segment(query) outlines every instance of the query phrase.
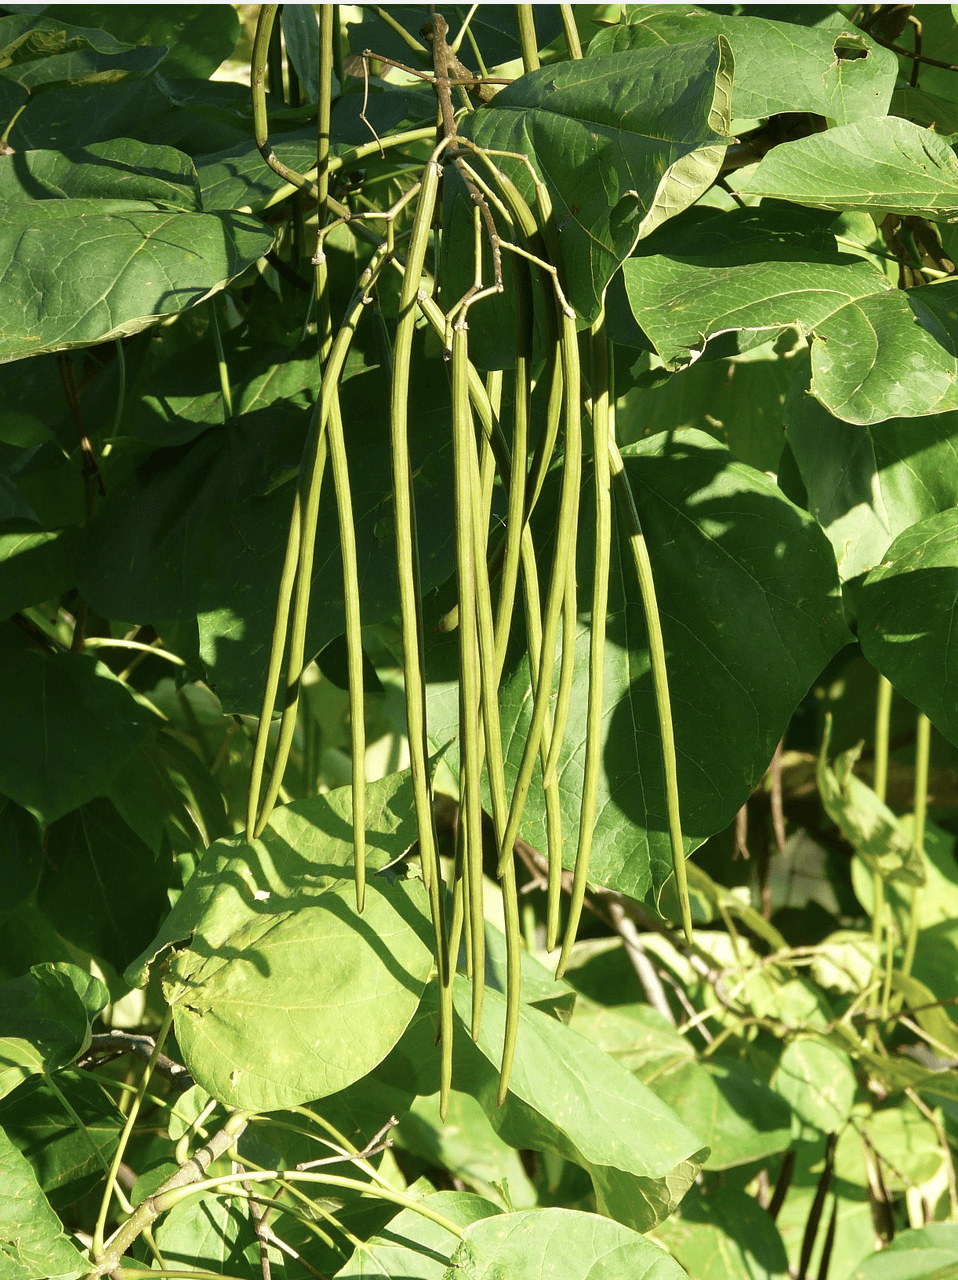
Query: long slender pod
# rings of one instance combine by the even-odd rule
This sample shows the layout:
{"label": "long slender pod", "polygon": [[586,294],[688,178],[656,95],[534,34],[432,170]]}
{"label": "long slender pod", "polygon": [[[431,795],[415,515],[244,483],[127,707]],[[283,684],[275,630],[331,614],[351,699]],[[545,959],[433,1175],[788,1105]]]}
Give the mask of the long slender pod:
{"label": "long slender pod", "polygon": [[[295,584],[300,545],[302,490],[297,486],[291,518],[284,561],[279,584],[277,605],[275,613],[270,654],[251,768],[247,804],[245,837],[248,843],[254,839],[260,805],[260,795],[271,722],[280,680],[285,649],[290,606]],[[315,435],[315,428],[311,428],[310,435]]]}
{"label": "long slender pod", "polygon": [[[496,666],[496,635],[485,549],[485,530],[474,524],[475,560],[475,600],[482,678],[481,689],[481,708],[486,760],[492,801],[493,823],[498,846],[504,834],[509,808],[506,790],[498,697],[498,670]],[[521,998],[521,964],[522,942],[514,861],[509,858],[500,877],[502,889],[507,958],[506,1014],[498,1100],[500,1106],[506,1096],[516,1046]],[[468,462],[474,488],[480,485],[480,471],[475,452],[475,437],[471,435],[464,442],[471,452]]]}
{"label": "long slender pod", "polygon": [[294,594],[287,666],[287,697],[280,725],[279,737],[269,782],[254,828],[256,838],[262,833],[279,793],[295,730],[304,654],[315,537],[322,481],[327,453],[327,425],[334,402],[338,406],[338,381],[360,316],[364,309],[364,299],[386,261],[386,248],[381,245],[363,273],[346,316],[330,350],[317,403],[313,411],[308,459],[301,476],[299,502],[301,511],[299,553]]}
{"label": "long slender pod", "polygon": [[562,630],[560,671],[553,722],[553,733],[543,773],[543,787],[547,788],[556,778],[559,758],[565,734],[573,691],[575,671],[575,645],[578,617],[575,554],[568,556],[566,564],[566,581],[562,604]]}
{"label": "long slender pod", "polygon": [[581,409],[578,348],[574,317],[563,311],[562,353],[564,380],[564,410],[565,432],[562,479],[555,535],[556,544],[551,578],[542,623],[542,646],[531,721],[514,789],[508,822],[500,852],[499,872],[513,855],[513,849],[532,778],[535,758],[539,752],[546,715],[552,690],[552,677],[561,610],[568,580],[567,563],[570,556],[574,557],[581,476]]}
{"label": "long slender pod", "polygon": [[[532,687],[535,691],[542,645],[542,619],[535,551],[527,518],[519,521],[524,611]],[[561,899],[561,875],[562,821],[557,781],[553,779],[545,791],[549,861],[547,944],[550,950],[556,945]],[[470,396],[476,416],[495,454],[501,478],[514,473],[509,444],[504,439],[481,378],[470,361],[468,368]],[[557,435],[561,419],[562,397],[561,363],[557,359],[550,386],[548,414],[550,419],[544,429]],[[420,307],[436,333],[442,337],[445,332],[443,314],[432,298],[420,297]],[[496,684],[500,678],[505,659],[505,643],[496,623]],[[551,717],[547,709],[543,730],[541,761],[544,770],[552,732]],[[508,495],[511,514],[513,493],[511,486]],[[555,416],[555,427],[550,426],[553,412]]]}
{"label": "long slender pod", "polygon": [[610,344],[606,334],[604,316],[600,316],[590,331],[589,339],[593,410],[593,453],[595,520],[595,547],[590,639],[589,685],[584,769],[580,810],[579,831],[572,889],[564,939],[556,972],[559,977],[565,970],[578,929],[584,899],[595,821],[602,748],[602,714],[603,710],[606,625],[611,557],[611,473],[609,459],[609,441],[611,437],[610,407],[612,402]]}
{"label": "long slender pod", "polygon": [[[260,796],[270,728],[280,680],[300,548],[302,517],[302,489],[298,486],[295,494],[286,551],[279,586],[269,661],[251,770],[246,819],[246,839],[254,839],[260,808]],[[328,213],[329,164],[334,13],[333,7],[326,5],[320,15],[320,89],[318,109],[317,162],[318,226],[322,229]],[[251,73],[257,140],[264,147],[267,163],[275,159],[268,145],[263,77],[271,32],[278,6],[265,4],[261,9],[255,37]],[[321,251],[316,254],[315,285],[317,304],[320,366],[328,359],[332,344],[332,334],[327,264]],[[310,429],[311,448],[315,449],[320,443],[315,422]],[[322,470],[314,453],[306,464],[310,471]]]}
{"label": "long slender pod", "polygon": [[[342,559],[350,716],[352,805],[355,886],[357,910],[363,911],[365,890],[366,825],[365,710],[360,594],[357,565],[356,542],[348,464],[339,401],[334,397],[327,427],[336,499]],[[328,204],[331,113],[331,93],[337,13],[332,5],[323,5],[319,11],[320,41],[320,91],[318,109],[317,184],[319,193],[319,226],[325,225]],[[316,255],[316,285],[321,359],[325,358],[332,341],[327,262],[320,242],[320,250]]]}
{"label": "long slender pod", "polygon": [[365,714],[360,597],[355,530],[348,464],[339,399],[333,397],[327,427],[329,450],[335,488],[343,572],[344,605],[347,646],[351,747],[351,769],[355,891],[358,912],[363,911],[365,888],[366,825]]}
{"label": "long slender pod", "polygon": [[444,918],[443,887],[439,871],[428,764],[423,645],[417,545],[412,488],[412,470],[408,444],[409,378],[418,299],[441,173],[437,162],[431,158],[424,170],[409,241],[399,303],[399,318],[395,335],[390,404],[390,424],[396,544],[409,749],[423,877],[430,899],[440,986],[440,1036],[442,1045],[440,1095],[440,1111],[444,1116],[451,1088],[452,1062],[452,966],[448,963]]}
{"label": "long slender pod", "polygon": [[521,550],[522,532],[526,516],[524,506],[531,394],[532,330],[533,319],[530,281],[525,264],[516,264],[517,339],[516,362],[514,376],[513,431],[508,484],[508,503],[504,554],[495,621],[495,678],[497,685],[504,666],[517,588]]}
{"label": "long slender pod", "polygon": [[463,804],[460,819],[463,828],[467,882],[468,923],[472,944],[473,985],[472,1032],[474,1040],[479,1034],[484,991],[485,949],[482,866],[482,821],[480,720],[481,674],[476,613],[476,528],[479,522],[479,478],[470,465],[474,444],[474,430],[468,387],[468,337],[464,321],[455,324],[452,337],[452,406],[456,515],[456,544],[459,610],[459,677],[461,787]]}
{"label": "long slender pod", "polygon": [[653,683],[662,748],[673,870],[683,929],[687,942],[692,945],[692,927],[679,804],[675,746],[664,644],[649,553],[635,501],[616,442],[610,434],[609,445],[612,479],[616,500],[625,521],[629,546],[638,580],[648,635]]}

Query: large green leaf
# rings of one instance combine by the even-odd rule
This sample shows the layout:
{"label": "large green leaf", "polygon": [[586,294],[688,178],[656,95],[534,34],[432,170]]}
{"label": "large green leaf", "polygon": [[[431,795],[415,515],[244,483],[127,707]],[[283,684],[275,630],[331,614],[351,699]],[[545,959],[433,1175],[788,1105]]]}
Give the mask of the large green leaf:
{"label": "large green leaf", "polygon": [[958,1226],[952,1223],[931,1223],[923,1227],[902,1231],[881,1251],[864,1260],[849,1277],[849,1280],[913,1280],[954,1280],[958,1275]]}
{"label": "large green leaf", "polygon": [[[197,172],[201,189],[203,206],[206,211],[237,209],[266,199],[284,184],[284,180],[265,164],[261,153],[253,141],[249,140],[221,152],[201,156],[197,162]],[[316,164],[316,133],[311,129],[309,138],[284,140],[274,143],[274,154],[285,164],[303,174]]]}
{"label": "large green leaf", "polygon": [[184,5],[132,6],[113,4],[76,4],[47,6],[44,17],[70,21],[79,26],[110,33],[115,39],[136,45],[166,46],[163,64],[163,75],[179,78],[210,76],[233,53],[239,33],[239,21],[234,7],[228,4],[210,3],[197,7]]}
{"label": "large green leaf", "polygon": [[[449,1259],[458,1246],[458,1238],[444,1226],[411,1209],[405,1209],[390,1221],[387,1232],[362,1244],[336,1276],[336,1280],[377,1280],[387,1276],[392,1280],[444,1280]],[[445,1191],[423,1196],[423,1204],[462,1228],[501,1212],[496,1204],[474,1193]]]}
{"label": "large green leaf", "polygon": [[90,1263],[65,1234],[61,1224],[39,1187],[30,1164],[0,1129],[0,1280],[43,1280],[78,1276],[87,1273]]}
{"label": "large green leaf", "polygon": [[150,203],[120,200],[50,199],[9,204],[0,213],[0,255],[6,264],[0,294],[5,321],[0,341],[0,360],[18,359],[43,352],[86,346],[139,332],[165,315],[175,314],[209,297],[271,248],[274,232],[250,215],[223,213],[160,212]]}
{"label": "large green leaf", "polygon": [[874,264],[822,244],[819,235],[803,236],[780,214],[751,209],[713,215],[680,234],[665,235],[667,247],[663,253],[634,256],[623,264],[623,275],[631,310],[663,360],[669,367],[679,367],[700,356],[707,340],[728,331],[769,331],[770,335],[795,324],[816,331],[837,312],[855,301],[893,289],[889,281]]}
{"label": "large green leaf", "polygon": [[921,520],[899,535],[888,550],[882,563],[868,574],[860,594],[859,635],[865,656],[886,676],[898,691],[917,705],[944,735],[958,744],[958,662],[954,651],[953,636],[958,599],[958,510],[951,509]]}
{"label": "large green leaf", "polygon": [[166,52],[162,47],[145,47],[117,40],[107,32],[73,25],[45,16],[22,14],[0,18],[0,78],[30,93],[64,83],[75,85],[117,80],[130,73],[147,73],[158,65]]}
{"label": "large green leaf", "polygon": [[[689,849],[726,827],[759,780],[795,708],[825,664],[848,637],[838,604],[834,557],[819,527],[787,500],[767,477],[741,464],[712,439],[695,431],[681,431],[627,447],[625,465],[649,545],[667,654],[684,830]],[[616,540],[610,586],[603,724],[602,768],[590,876],[637,899],[659,890],[672,871],[661,754],[644,619],[632,564]],[[559,767],[565,858],[574,858],[585,741],[589,628],[581,622],[576,638],[576,675],[567,733]],[[508,675],[500,698],[507,779],[515,778],[531,714],[529,670],[523,661]],[[454,738],[458,703],[454,688],[439,686],[430,703],[430,730],[438,743]],[[534,780],[527,802],[522,835],[533,847],[546,848],[544,796]],[[590,501],[585,499],[578,545],[579,599],[591,596],[592,548]],[[551,533],[544,510],[539,557],[547,566]]]}
{"label": "large green leaf", "polygon": [[[274,473],[285,474],[300,459],[308,418],[297,406],[280,403],[207,430],[186,444],[152,452],[135,470],[112,487],[87,528],[79,565],[79,585],[84,598],[103,615],[142,621],[190,621],[197,615],[200,593],[222,538],[223,526],[243,497],[268,491]],[[282,491],[283,506],[292,500],[287,489]]]}
{"label": "large green leaf", "polygon": [[29,973],[0,985],[0,1098],[34,1074],[51,1072],[67,1065],[78,1057],[90,1043],[90,1028],[93,1019],[108,1002],[108,992],[102,982],[73,965],[45,963],[33,967]]}
{"label": "large green leaf", "polygon": [[200,206],[197,176],[189,157],[171,147],[149,146],[131,139],[122,138],[67,153],[50,150],[16,152],[0,168],[0,202],[11,205],[15,202],[48,199],[100,199],[152,202],[157,205],[199,212]]}
{"label": "large green leaf", "polygon": [[[142,983],[155,956],[169,945],[191,937],[189,948],[171,954],[163,986],[173,1008],[178,1041],[194,1078],[214,1096],[233,1105],[265,1110],[294,1105],[339,1091],[371,1071],[397,1042],[416,1009],[431,966],[431,929],[422,882],[370,874],[363,915],[356,914],[352,868],[353,851],[350,791],[343,789],[276,810],[262,838],[247,846],[239,837],[212,845],[149,949],[127,972],[131,982]],[[370,872],[407,851],[417,837],[409,774],[398,774],[368,787],[367,836]]]}
{"label": "large green leaf", "polygon": [[456,1251],[444,1280],[488,1280],[501,1275],[514,1280],[618,1280],[627,1275],[632,1280],[683,1280],[685,1272],[657,1246],[619,1223],[565,1208],[545,1208],[488,1217],[466,1228],[464,1239]]}
{"label": "large green leaf", "polygon": [[949,1158],[947,1150],[942,1148],[934,1121],[907,1098],[875,1110],[860,1102],[853,1110],[851,1121],[841,1130],[835,1153],[835,1176],[863,1188],[869,1188],[873,1175],[866,1162],[863,1137],[881,1161],[885,1184],[891,1195],[901,1195],[909,1186],[920,1186],[939,1176],[944,1164]]}
{"label": "large green leaf", "polygon": [[707,1195],[697,1187],[690,1190],[677,1214],[663,1222],[654,1233],[694,1280],[763,1280],[787,1273],[787,1259],[782,1241],[771,1217],[758,1204],[753,1196],[735,1188],[721,1185],[710,1189]]}
{"label": "large green leaf", "polygon": [[879,565],[895,538],[918,521],[958,505],[958,415],[954,412],[918,418],[893,418],[864,425],[846,423],[830,414],[815,398],[806,394],[808,378],[797,374],[785,400],[785,417],[788,442],[806,490],[809,509],[831,540],[842,581],[854,579]]}
{"label": "large green leaf", "polygon": [[958,362],[955,357],[954,288],[895,290],[882,272],[870,262],[810,243],[791,229],[783,231],[783,215],[746,210],[709,219],[681,238],[670,238],[667,253],[629,258],[622,270],[632,312],[667,365],[678,368],[698,358],[711,338],[724,333],[775,331],[797,325],[811,337],[811,391],[834,416],[853,423],[873,423],[898,415],[919,416],[958,408]]}
{"label": "large green leaf", "polygon": [[41,1188],[55,1208],[62,1209],[76,1202],[103,1178],[105,1166],[115,1151],[124,1122],[122,1113],[90,1072],[76,1070],[60,1072],[56,1085],[79,1119],[83,1127],[78,1127],[65,1110],[62,1097],[55,1095],[44,1080],[34,1076],[0,1101],[0,1125],[7,1136],[28,1160]]}
{"label": "large green leaf", "polygon": [[[205,1272],[235,1276],[251,1274],[259,1264],[261,1254],[252,1218],[244,1201],[212,1193],[194,1195],[175,1205],[156,1229],[157,1244],[168,1266],[187,1270],[201,1269]],[[282,1255],[273,1247],[270,1252],[273,1265],[279,1263]]]}
{"label": "large green leaf", "polygon": [[672,47],[708,35],[723,35],[729,42],[736,62],[731,114],[740,119],[760,119],[781,113],[808,112],[829,117],[842,124],[886,115],[899,70],[895,56],[836,14],[836,23],[826,28],[803,27],[755,16],[734,17],[676,6],[625,5],[624,23],[601,32],[590,42],[589,55],[664,45]]}
{"label": "large green leaf", "polygon": [[169,905],[166,891],[172,877],[172,858],[156,857],[119,815],[115,807],[106,799],[95,799],[57,820],[47,829],[46,846],[47,857],[38,892],[39,905],[63,937],[121,971],[154,935]]}
{"label": "large green leaf", "polygon": [[[442,1169],[471,1189],[506,1208],[525,1208],[536,1203],[536,1192],[523,1167],[520,1156],[497,1135],[480,1103],[468,1094],[452,1090],[445,1118],[441,1118],[439,1095],[417,1098],[395,1131],[396,1144],[433,1167]],[[508,1188],[508,1200],[504,1196],[502,1187]]]}
{"label": "large green leaf", "polygon": [[[501,1107],[497,1103],[505,1010],[505,997],[487,987],[481,1030],[475,1043],[466,1028],[471,1025],[471,990],[466,980],[458,976],[453,989],[457,1023],[453,1060],[453,1087],[478,1098],[497,1133],[513,1148],[545,1150],[580,1165],[592,1179],[600,1212],[643,1232],[674,1210],[707,1153],[701,1139],[628,1070],[556,1019],[524,1004],[521,1009],[518,1038],[508,1094]],[[435,1092],[439,1083],[435,1033],[438,1013],[434,982],[428,989],[416,1021],[390,1058],[391,1070],[424,1094]]]}
{"label": "large green leaf", "polygon": [[704,1165],[706,1169],[719,1170],[743,1165],[787,1149],[791,1141],[791,1115],[789,1107],[754,1071],[733,1059],[700,1063],[692,1059],[678,1059],[658,1067],[638,1071],[639,1077],[686,1122],[696,1129],[710,1149],[710,1154]]}
{"label": "large green leaf", "polygon": [[946,222],[958,220],[958,161],[950,144],[940,135],[898,117],[887,117],[851,123],[774,147],[748,176],[735,184],[743,194],[778,198],[817,208],[864,211],[876,215],[879,222],[885,214],[916,215]]}
{"label": "large green leaf", "polygon": [[34,816],[10,800],[3,798],[0,802],[0,879],[4,886],[3,912],[14,910],[30,897],[36,886],[43,864],[43,848],[41,831]]}
{"label": "large green leaf", "polygon": [[810,1037],[799,1037],[788,1044],[778,1064],[773,1082],[777,1091],[789,1104],[802,1122],[827,1133],[838,1133],[849,1119],[856,1090],[855,1068],[846,1054],[828,1042]]}
{"label": "large green leaf", "polygon": [[44,826],[97,795],[102,794],[128,754],[149,737],[156,720],[103,665],[86,656],[69,653],[50,654],[39,650],[6,651],[0,671],[0,791],[33,813]]}
{"label": "large green leaf", "polygon": [[47,532],[28,520],[4,520],[0,525],[0,619],[26,607],[57,598],[76,582],[76,561],[79,549],[80,530],[68,527]]}
{"label": "large green leaf", "polygon": [[[558,266],[561,283],[582,324],[596,318],[607,283],[639,239],[690,205],[713,182],[725,151],[733,64],[726,40],[718,36],[667,50],[643,50],[547,67],[520,78],[464,122],[463,130],[480,148],[526,155],[548,188],[558,231]],[[443,284],[453,298],[460,296],[473,280],[473,220],[469,198],[462,187],[447,266],[452,275]],[[535,197],[528,171],[514,160],[497,158],[534,209]],[[478,303],[469,320],[489,311],[489,303]],[[513,342],[514,327],[510,322],[503,336],[506,343]]]}

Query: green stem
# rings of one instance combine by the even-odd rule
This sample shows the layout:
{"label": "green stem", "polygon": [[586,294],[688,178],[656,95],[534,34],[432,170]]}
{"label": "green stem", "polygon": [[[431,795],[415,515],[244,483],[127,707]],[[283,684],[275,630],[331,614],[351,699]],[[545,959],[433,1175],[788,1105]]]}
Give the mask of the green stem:
{"label": "green stem", "polygon": [[[44,1082],[60,1103],[77,1129],[82,1133],[84,1141],[109,1179],[110,1167],[103,1152],[95,1143],[88,1129],[68,1098],[60,1088],[52,1072],[46,1072],[43,1077]],[[123,1213],[128,1214],[134,1210],[117,1182],[115,1190]]]}
{"label": "green stem", "polygon": [[210,298],[210,313],[212,321],[212,328],[217,358],[218,373],[223,401],[224,421],[228,426],[233,417],[233,404],[228,367],[226,359],[217,307],[217,298]]}
{"label": "green stem", "polygon": [[413,1211],[442,1227],[459,1239],[463,1238],[463,1228],[415,1197],[391,1188],[340,1175],[290,1170],[248,1170],[235,1174],[229,1174],[205,1179],[156,1196],[158,1212],[165,1212],[193,1194],[229,1185],[232,1195],[243,1195],[242,1182],[273,1181],[291,1186],[299,1182],[335,1187],[370,1195]]}
{"label": "green stem", "polygon": [[117,400],[112,429],[112,435],[117,436],[120,432],[125,404],[126,388],[126,367],[124,346],[122,338],[116,338],[115,342],[118,376]]}
{"label": "green stem", "polygon": [[[886,798],[892,689],[890,682],[879,673],[876,703],[874,776],[874,790],[880,801],[884,802]],[[883,881],[879,871],[874,869],[872,875],[873,903],[871,937],[876,946],[880,947],[882,935],[885,902]]]}
{"label": "green stem", "polygon": [[[248,1122],[248,1113],[237,1111],[231,1115],[224,1126],[205,1147],[172,1174],[154,1195],[148,1197],[135,1208],[132,1214],[115,1233],[99,1256],[91,1250],[94,1266],[85,1280],[95,1280],[120,1268],[122,1259],[132,1245],[159,1215],[158,1198],[173,1189],[196,1183],[216,1159],[235,1144]],[[123,1146],[121,1134],[121,1153],[114,1157],[114,1165],[118,1168]]]}
{"label": "green stem", "polygon": [[[924,845],[930,754],[930,721],[924,713],[919,713],[917,722],[916,743],[914,805],[914,845],[924,863]],[[907,936],[901,971],[906,976],[910,974],[913,964],[917,941],[920,903],[922,888],[919,884],[912,888]]]}
{"label": "green stem", "polygon": [[521,4],[516,6],[517,17],[524,72],[528,73],[539,69],[540,65],[535,28],[533,5],[529,4]]}
{"label": "green stem", "polygon": [[574,6],[569,4],[563,4],[559,6],[567,48],[571,59],[577,60],[582,58],[583,53],[574,14]]}
{"label": "green stem", "polygon": [[154,1068],[172,1024],[173,1014],[172,1006],[168,1006],[156,1038],[153,1050],[144,1070],[128,1114],[109,1168],[91,1243],[91,1258],[96,1265],[104,1258],[104,1241],[105,1227],[117,1181],[117,1175],[131,1135],[139,1114]]}

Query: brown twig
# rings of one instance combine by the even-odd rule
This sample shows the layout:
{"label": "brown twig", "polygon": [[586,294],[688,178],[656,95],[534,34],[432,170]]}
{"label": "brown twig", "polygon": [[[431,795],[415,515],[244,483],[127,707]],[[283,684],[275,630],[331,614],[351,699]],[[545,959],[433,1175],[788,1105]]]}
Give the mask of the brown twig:
{"label": "brown twig", "polygon": [[[147,1035],[137,1035],[117,1030],[93,1035],[88,1051],[79,1059],[76,1065],[81,1068],[90,1068],[102,1060],[103,1055],[115,1056],[120,1053],[130,1053],[148,1062],[155,1048],[155,1039]],[[154,1071],[183,1091],[191,1088],[194,1082],[188,1069],[161,1052],[154,1064]]]}

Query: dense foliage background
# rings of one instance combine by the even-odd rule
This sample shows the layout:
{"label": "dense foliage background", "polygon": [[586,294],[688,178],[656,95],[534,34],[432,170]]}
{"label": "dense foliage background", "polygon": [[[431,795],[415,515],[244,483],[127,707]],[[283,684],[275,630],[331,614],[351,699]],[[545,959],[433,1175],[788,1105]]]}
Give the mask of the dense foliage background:
{"label": "dense foliage background", "polygon": [[[958,590],[958,26],[952,6],[448,6],[448,64],[439,15],[411,6],[162,6],[79,5],[0,9],[0,1280],[109,1275],[492,1277],[948,1277],[958,1270],[958,863],[958,666],[952,635]],[[513,793],[527,785],[514,861],[503,835]],[[355,822],[365,833],[365,903],[357,912]]]}

